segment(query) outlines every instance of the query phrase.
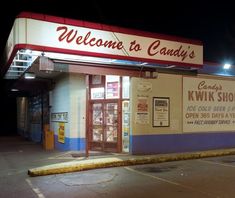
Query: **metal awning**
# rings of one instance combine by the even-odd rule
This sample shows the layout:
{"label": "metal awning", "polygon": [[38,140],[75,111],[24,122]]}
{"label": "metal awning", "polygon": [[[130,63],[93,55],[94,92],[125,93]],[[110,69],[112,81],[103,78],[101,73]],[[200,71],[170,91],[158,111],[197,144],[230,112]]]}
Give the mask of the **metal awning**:
{"label": "metal awning", "polygon": [[17,79],[21,77],[29,67],[30,67],[40,54],[38,52],[25,49],[20,49],[22,50],[18,50],[7,72],[4,77],[6,79]]}
{"label": "metal awning", "polygon": [[[148,63],[149,62],[142,62],[136,61],[124,60],[105,58],[86,56],[68,54],[48,52],[36,51],[37,50],[20,49],[16,54],[5,76],[3,77],[6,79],[19,79],[33,64],[38,57],[43,56],[44,56],[56,62],[56,60],[64,61],[68,61],[73,63],[86,64],[93,64],[111,66],[116,67],[114,66],[131,67],[159,69],[177,70],[186,71],[195,71],[195,67],[187,67],[172,65]],[[46,68],[46,70],[50,70],[50,68]]]}

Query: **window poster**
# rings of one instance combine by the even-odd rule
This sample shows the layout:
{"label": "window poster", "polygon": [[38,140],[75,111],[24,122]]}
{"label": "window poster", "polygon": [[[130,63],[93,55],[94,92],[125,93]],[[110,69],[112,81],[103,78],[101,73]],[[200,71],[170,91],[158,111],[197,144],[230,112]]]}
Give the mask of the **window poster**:
{"label": "window poster", "polygon": [[104,87],[99,87],[97,88],[91,88],[91,98],[92,100],[95,99],[93,100],[100,99],[104,99]]}
{"label": "window poster", "polygon": [[129,101],[123,101],[122,104],[122,151],[125,152],[129,152],[129,145],[130,147],[129,143],[130,139],[129,141],[130,131],[130,110]]}
{"label": "window poster", "polygon": [[116,82],[107,82],[106,93],[106,98],[118,98],[119,96],[119,83],[118,81]]}
{"label": "window poster", "polygon": [[65,143],[65,123],[63,122],[59,122],[58,135],[58,142],[63,143]]}
{"label": "window poster", "polygon": [[92,84],[94,85],[101,84],[102,80],[102,76],[100,75],[93,75],[92,78]]}
{"label": "window poster", "polygon": [[169,125],[169,105],[170,99],[166,97],[154,97],[153,100],[153,127],[168,127]]}
{"label": "window poster", "polygon": [[139,124],[148,124],[149,122],[149,112],[148,101],[148,97],[142,97],[142,96],[137,98],[137,107],[135,119],[135,122]]}

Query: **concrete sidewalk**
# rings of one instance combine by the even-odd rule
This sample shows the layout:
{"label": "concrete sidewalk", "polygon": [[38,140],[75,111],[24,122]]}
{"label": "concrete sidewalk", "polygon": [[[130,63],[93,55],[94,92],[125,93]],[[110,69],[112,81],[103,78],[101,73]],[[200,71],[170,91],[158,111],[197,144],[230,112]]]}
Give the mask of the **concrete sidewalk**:
{"label": "concrete sidewalk", "polygon": [[154,155],[127,155],[123,154],[117,155],[107,155],[96,157],[91,157],[74,160],[67,162],[58,163],[44,166],[30,169],[28,171],[28,175],[33,176],[39,176],[64,173],[79,171],[94,169],[101,168],[114,167],[125,166],[145,164],[167,162],[181,160],[195,159],[209,157],[213,157],[227,155],[235,155],[235,148],[232,149],[215,150],[195,152],[185,153],[160,154]]}

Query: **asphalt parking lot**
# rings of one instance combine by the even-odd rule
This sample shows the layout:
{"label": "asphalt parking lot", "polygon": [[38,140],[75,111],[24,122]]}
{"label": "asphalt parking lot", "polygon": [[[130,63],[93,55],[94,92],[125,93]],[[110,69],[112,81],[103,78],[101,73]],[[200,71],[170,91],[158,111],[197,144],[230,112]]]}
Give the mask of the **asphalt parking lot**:
{"label": "asphalt parking lot", "polygon": [[24,182],[26,182],[34,193],[35,197],[92,197],[96,198],[101,197],[129,198],[158,197],[170,198],[174,197],[179,198],[202,198],[206,197],[223,198],[233,198],[235,194],[235,156],[224,156],[222,157],[180,161],[143,165],[123,167],[98,169],[78,172],[30,178],[26,177]]}
{"label": "asphalt parking lot", "polygon": [[[89,170],[69,173],[35,177],[28,176],[27,171],[29,168],[54,162],[55,160],[52,156],[64,156],[60,153],[54,152],[46,152],[38,145],[25,142],[10,142],[5,141],[0,144],[0,197],[49,198],[79,197],[80,198],[120,198],[141,198],[146,197],[169,198],[202,198],[206,197],[223,198],[234,198],[235,192],[235,155],[229,155],[225,156],[166,162],[131,166],[127,166]],[[72,158],[61,158],[55,161],[61,161],[72,160]]]}

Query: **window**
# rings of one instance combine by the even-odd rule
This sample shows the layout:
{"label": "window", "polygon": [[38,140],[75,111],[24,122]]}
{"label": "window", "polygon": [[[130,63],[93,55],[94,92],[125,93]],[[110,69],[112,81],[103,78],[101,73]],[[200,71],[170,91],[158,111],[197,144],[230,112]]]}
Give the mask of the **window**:
{"label": "window", "polygon": [[124,76],[122,79],[122,98],[125,99],[129,99],[130,84],[130,77],[128,76]]}
{"label": "window", "polygon": [[103,87],[100,87],[96,88],[91,88],[91,99],[104,99],[104,88]]}
{"label": "window", "polygon": [[120,77],[119,76],[115,76],[110,75],[106,76],[106,99],[115,99],[120,97],[119,94],[120,81]]}

